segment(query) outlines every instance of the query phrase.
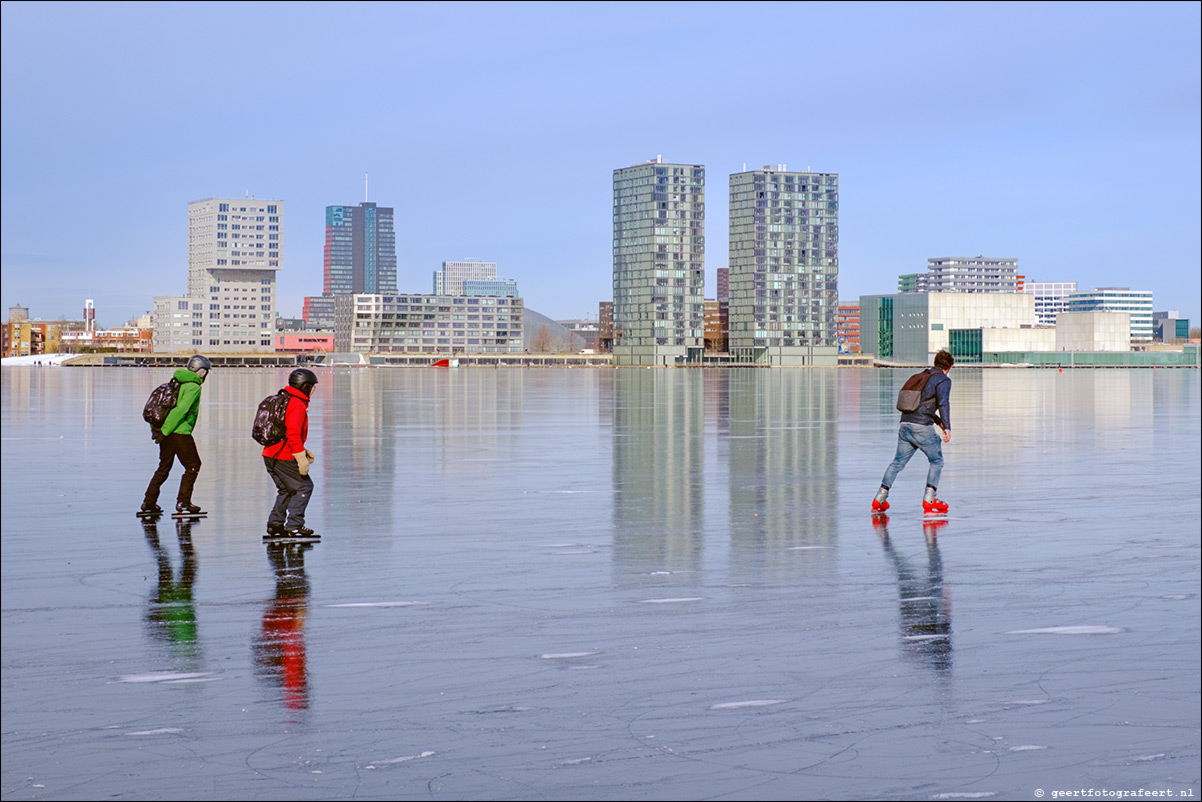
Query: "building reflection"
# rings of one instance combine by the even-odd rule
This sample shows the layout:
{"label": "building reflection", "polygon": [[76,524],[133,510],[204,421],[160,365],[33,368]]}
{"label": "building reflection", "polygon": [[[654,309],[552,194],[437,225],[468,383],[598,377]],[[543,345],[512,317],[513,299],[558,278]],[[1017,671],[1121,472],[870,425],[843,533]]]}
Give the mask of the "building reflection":
{"label": "building reflection", "polygon": [[795,575],[798,565],[818,566],[833,560],[838,528],[836,517],[838,480],[836,371],[818,370],[728,370],[726,421],[718,423],[719,447],[724,450],[729,467],[729,505],[732,582],[783,579]]}
{"label": "building reflection", "polygon": [[949,672],[952,666],[951,601],[950,591],[944,586],[943,571],[937,540],[938,531],[949,522],[941,519],[924,521],[923,529],[927,560],[925,567],[916,568],[896,550],[888,534],[888,516],[879,515],[873,517],[873,525],[880,539],[885,552],[897,573],[900,634],[902,654],[942,674]]}
{"label": "building reflection", "polygon": [[266,549],[276,580],[275,595],[264,608],[260,631],[253,644],[256,677],[280,693],[280,699],[287,710],[302,711],[309,708],[309,683],[307,671],[304,628],[310,592],[308,580],[304,572],[304,553],[313,547],[311,543],[291,544],[270,543]]}
{"label": "building reflection", "polygon": [[613,371],[611,403],[612,415],[612,482],[614,497],[612,512],[615,584],[621,585],[643,581],[660,585],[675,572],[690,574],[699,569],[703,551],[705,400],[702,370],[669,371],[619,367]]}
{"label": "building reflection", "polygon": [[[340,524],[360,530],[366,539],[392,540],[395,526],[405,527],[404,510],[409,505],[437,506],[445,515],[444,522],[451,528],[476,526],[479,522],[462,503],[466,487],[474,497],[490,494],[493,485],[507,481],[507,471],[497,467],[514,465],[513,448],[527,412],[526,384],[532,380],[528,371],[475,369],[391,369],[365,370],[337,367],[318,374],[331,377],[317,413],[320,417],[321,444],[329,465],[339,466],[325,478],[328,498],[339,501]],[[423,488],[421,498],[413,498],[416,487]]]}
{"label": "building reflection", "polygon": [[[288,385],[290,369],[252,369],[218,368],[211,373],[203,384],[198,423],[194,435],[203,464],[198,479],[194,500],[205,509],[233,520],[257,522],[255,528],[262,531],[276,496],[276,490],[265,470],[261,454],[263,448],[251,438],[251,429],[258,405],[263,399]],[[323,489],[324,474],[330,467],[322,451],[314,442],[320,430],[313,420],[327,382],[328,371],[317,371],[320,384],[310,409],[310,448],[319,455],[312,471],[318,486],[308,512],[312,515]],[[147,385],[147,393],[172,374],[167,369],[137,369],[130,372]],[[146,479],[153,470],[158,450],[146,437]],[[206,540],[223,537],[226,533],[220,528],[205,532]],[[163,492],[171,488],[179,469],[177,465]]]}
{"label": "building reflection", "polygon": [[198,634],[198,623],[193,591],[197,575],[198,563],[192,541],[192,528],[199,523],[188,520],[173,521],[179,548],[180,558],[178,571],[174,566],[169,549],[160,542],[159,527],[160,515],[142,520],[144,535],[156,561],[158,580],[147,602],[145,617],[148,631],[152,639],[166,645],[180,669],[191,671],[198,669],[201,655]]}

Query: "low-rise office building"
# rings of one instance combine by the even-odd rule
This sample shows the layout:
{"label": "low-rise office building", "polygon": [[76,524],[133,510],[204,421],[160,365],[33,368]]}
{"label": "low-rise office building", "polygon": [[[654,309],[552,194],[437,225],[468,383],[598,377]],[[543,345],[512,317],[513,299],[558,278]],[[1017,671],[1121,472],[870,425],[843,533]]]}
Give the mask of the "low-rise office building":
{"label": "low-rise office building", "polygon": [[930,364],[936,352],[946,349],[955,355],[957,350],[968,353],[981,351],[984,345],[983,330],[1002,329],[1014,330],[1013,334],[990,334],[992,340],[1016,343],[1023,338],[1035,345],[1047,344],[1047,334],[1036,334],[1034,325],[1034,296],[1022,293],[983,292],[934,293],[936,292],[864,296],[860,297],[860,335],[862,352],[874,354],[880,358],[910,364]]}
{"label": "low-rise office building", "polygon": [[1130,315],[1125,312],[1061,312],[1054,327],[1034,326],[1029,323],[1034,310],[1034,295],[1025,293],[919,293],[860,297],[862,351],[875,354],[881,360],[909,364],[930,364],[936,352],[946,348],[960,364],[995,364],[1042,360],[1041,364],[1072,363],[1062,356],[1073,353],[1089,353],[1098,358],[1097,364],[1127,364],[1103,356],[1130,353]]}
{"label": "low-rise office building", "polygon": [[836,328],[839,349],[839,353],[846,353],[857,354],[861,352],[860,324],[860,312],[858,303],[852,303],[840,301],[837,309]]}
{"label": "low-rise office building", "polygon": [[152,329],[146,328],[127,327],[112,330],[74,331],[62,333],[60,341],[62,351],[72,353],[82,353],[92,351],[108,351],[120,353],[149,353],[152,347]]}
{"label": "low-rise office building", "polygon": [[707,353],[727,353],[728,346],[729,306],[728,302],[715,299],[705,299],[704,304],[705,311],[704,334],[705,349]]}
{"label": "low-rise office building", "polygon": [[332,352],[334,348],[334,336],[333,332],[308,331],[301,331],[297,332],[277,332],[275,336],[276,342],[275,348],[276,352],[293,353]]}
{"label": "low-rise office building", "polygon": [[1149,290],[1135,290],[1125,287],[1103,287],[1069,294],[1065,300],[1065,312],[1088,312],[1092,311],[1125,312],[1130,315],[1130,334],[1129,338],[1131,343],[1150,343],[1153,338],[1153,293]]}
{"label": "low-rise office building", "polygon": [[450,295],[400,295],[355,294],[335,297],[334,350],[340,353],[483,354],[523,353],[523,302],[521,298]]}
{"label": "low-rise office building", "polygon": [[[1060,351],[1108,351],[1125,352],[1130,351],[1130,315],[1125,312],[1062,312],[1057,316],[1055,350]],[[1006,349],[1010,350],[1043,350],[1041,349]]]}
{"label": "low-rise office building", "polygon": [[1066,311],[1066,298],[1078,290],[1077,281],[1030,281],[1024,283],[1023,291],[1035,296],[1036,325],[1056,326],[1056,316],[1062,312]]}
{"label": "low-rise office building", "polygon": [[1163,343],[1181,343],[1189,340],[1190,320],[1181,316],[1180,312],[1176,310],[1153,312],[1153,335],[1154,339]]}

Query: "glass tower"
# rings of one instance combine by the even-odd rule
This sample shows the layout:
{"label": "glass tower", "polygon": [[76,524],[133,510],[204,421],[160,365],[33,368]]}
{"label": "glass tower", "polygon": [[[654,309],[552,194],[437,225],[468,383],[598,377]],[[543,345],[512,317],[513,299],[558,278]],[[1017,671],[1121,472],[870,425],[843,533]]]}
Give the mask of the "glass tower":
{"label": "glass tower", "polygon": [[613,171],[613,269],[614,365],[669,365],[700,361],[704,348],[704,201],[705,171],[703,165],[671,164],[660,158]]}
{"label": "glass tower", "polygon": [[833,173],[787,172],[783,164],[730,175],[729,212],[730,321],[729,349],[736,361],[783,365],[834,365],[837,361],[838,252],[838,175]]}
{"label": "glass tower", "polygon": [[323,295],[305,299],[304,317],[311,328],[332,328],[334,323],[334,297],[338,295],[365,293],[395,294],[397,290],[397,263],[393,209],[365,201],[357,206],[327,206],[326,211],[326,234],[323,262]]}

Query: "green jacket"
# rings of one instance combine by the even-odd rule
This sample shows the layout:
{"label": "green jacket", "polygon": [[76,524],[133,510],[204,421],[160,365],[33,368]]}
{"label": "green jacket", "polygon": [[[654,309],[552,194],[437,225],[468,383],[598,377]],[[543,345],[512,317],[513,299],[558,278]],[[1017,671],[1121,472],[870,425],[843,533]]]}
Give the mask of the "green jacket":
{"label": "green jacket", "polygon": [[165,420],[161,429],[164,436],[175,433],[184,434],[191,434],[197,422],[201,392],[201,378],[195,373],[185,368],[175,370],[174,377],[180,384],[180,388],[177,403]]}

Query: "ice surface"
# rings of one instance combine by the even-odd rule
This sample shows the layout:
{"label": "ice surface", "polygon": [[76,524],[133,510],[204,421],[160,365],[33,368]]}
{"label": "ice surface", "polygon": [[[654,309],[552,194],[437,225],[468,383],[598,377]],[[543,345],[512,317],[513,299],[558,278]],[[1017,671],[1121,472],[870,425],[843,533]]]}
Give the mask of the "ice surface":
{"label": "ice surface", "polygon": [[[218,370],[206,381],[196,437],[203,464],[194,499],[211,512],[203,521],[139,521],[133,515],[157,459],[140,408],[167,370],[5,367],[1,375],[3,799],[1031,799],[1037,789],[1199,789],[1200,393],[1197,370],[952,371],[954,421],[939,495],[952,505],[947,519],[925,520],[919,508],[926,462],[918,455],[895,484],[888,519],[872,519],[868,506],[896,444],[895,392],[906,370],[453,370],[320,368],[309,446],[318,456],[309,521],[323,536],[318,545],[264,546],[260,538],[274,492],[248,430],[257,401],[286,382],[286,371]],[[181,470],[176,467],[160,501],[173,501]]]}

